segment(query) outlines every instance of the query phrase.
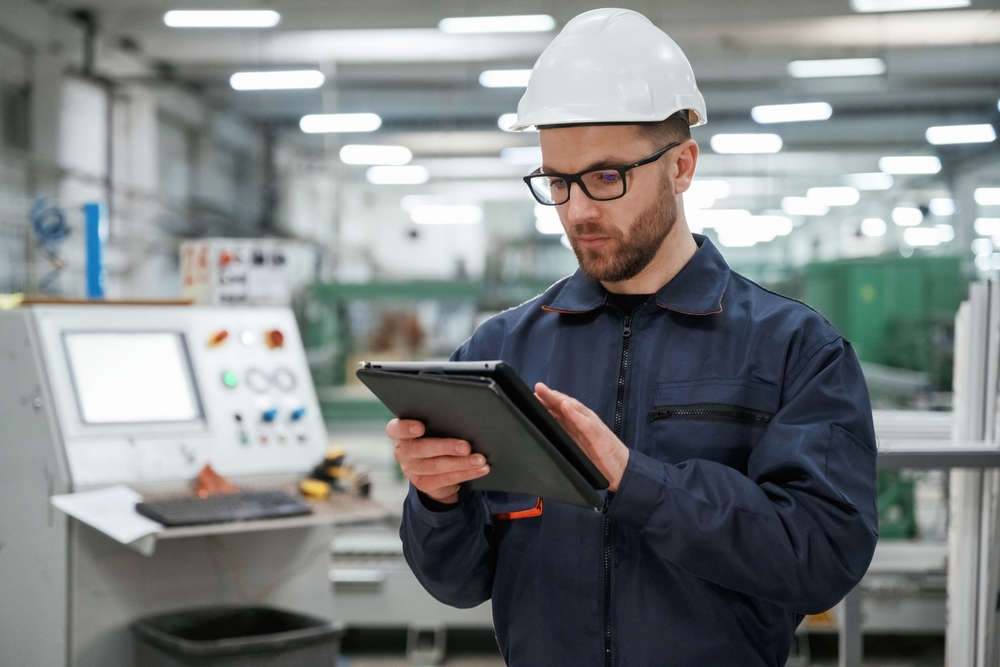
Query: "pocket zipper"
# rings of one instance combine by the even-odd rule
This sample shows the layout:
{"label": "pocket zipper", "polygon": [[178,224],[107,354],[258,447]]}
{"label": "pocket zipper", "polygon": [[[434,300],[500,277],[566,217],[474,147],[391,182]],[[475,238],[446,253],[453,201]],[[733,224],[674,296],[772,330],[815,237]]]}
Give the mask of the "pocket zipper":
{"label": "pocket zipper", "polygon": [[764,426],[770,422],[772,415],[762,411],[721,404],[696,404],[692,405],[656,407],[647,414],[650,422],[665,419],[673,419],[697,421],[719,421],[743,424],[754,426]]}

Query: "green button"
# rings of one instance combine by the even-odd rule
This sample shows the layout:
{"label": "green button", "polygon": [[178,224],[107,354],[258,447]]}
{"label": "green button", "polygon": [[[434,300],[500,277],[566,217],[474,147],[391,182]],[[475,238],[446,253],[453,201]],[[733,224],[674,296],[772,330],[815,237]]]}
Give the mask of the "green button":
{"label": "green button", "polygon": [[225,386],[233,388],[237,386],[237,378],[236,374],[230,371],[227,371],[222,374],[222,380]]}

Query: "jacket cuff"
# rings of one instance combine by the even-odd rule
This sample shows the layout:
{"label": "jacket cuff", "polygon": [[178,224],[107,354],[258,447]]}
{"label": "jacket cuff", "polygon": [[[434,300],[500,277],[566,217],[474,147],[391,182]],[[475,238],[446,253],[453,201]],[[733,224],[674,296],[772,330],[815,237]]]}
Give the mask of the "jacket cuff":
{"label": "jacket cuff", "polygon": [[626,468],[620,483],[608,506],[606,514],[610,519],[638,528],[644,528],[653,513],[661,503],[665,487],[663,463],[645,454],[631,450]]}
{"label": "jacket cuff", "polygon": [[466,519],[464,508],[466,501],[465,494],[460,493],[458,504],[443,511],[435,511],[425,506],[419,497],[420,493],[411,483],[408,493],[406,502],[412,516],[429,527],[439,528],[461,522]]}

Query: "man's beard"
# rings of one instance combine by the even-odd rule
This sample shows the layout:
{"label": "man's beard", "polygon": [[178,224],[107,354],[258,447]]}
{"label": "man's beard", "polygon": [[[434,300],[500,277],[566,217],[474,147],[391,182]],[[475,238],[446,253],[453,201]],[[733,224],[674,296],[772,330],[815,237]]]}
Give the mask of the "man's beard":
{"label": "man's beard", "polygon": [[[649,265],[659,250],[663,241],[676,223],[677,211],[675,199],[668,184],[662,196],[636,218],[627,234],[618,229],[595,222],[582,224],[571,228],[568,234],[571,246],[585,275],[601,282],[616,283],[633,278]],[[582,236],[598,236],[611,237],[613,250],[608,248],[590,249],[581,247],[578,238]]]}

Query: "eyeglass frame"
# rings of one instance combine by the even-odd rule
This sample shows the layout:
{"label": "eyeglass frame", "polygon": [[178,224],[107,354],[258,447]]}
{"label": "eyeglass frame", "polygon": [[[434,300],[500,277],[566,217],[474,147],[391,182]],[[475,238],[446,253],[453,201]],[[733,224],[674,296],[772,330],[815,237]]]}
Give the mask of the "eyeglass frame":
{"label": "eyeglass frame", "polygon": [[[585,170],[574,174],[544,173],[538,170],[522,178],[533,196],[539,204],[547,206],[559,206],[569,202],[572,183],[576,183],[584,194],[593,201],[613,201],[623,197],[628,193],[626,172],[641,166],[655,162],[671,149],[685,143],[680,141],[672,143],[649,156],[629,165],[613,166]],[[617,171],[622,178],[622,194],[613,197],[600,199],[590,194],[582,180],[583,175],[601,171]],[[567,182],[567,197],[565,201],[558,203],[548,203],[541,201],[531,184],[531,180],[541,176],[558,177]]]}

